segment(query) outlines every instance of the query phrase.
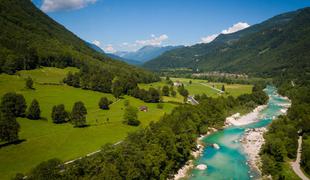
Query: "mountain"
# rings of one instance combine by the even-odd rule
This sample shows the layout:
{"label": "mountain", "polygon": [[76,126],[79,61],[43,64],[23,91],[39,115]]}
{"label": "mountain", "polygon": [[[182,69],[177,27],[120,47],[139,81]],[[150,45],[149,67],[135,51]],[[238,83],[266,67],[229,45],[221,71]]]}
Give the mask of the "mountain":
{"label": "mountain", "polygon": [[120,56],[110,53],[105,53],[104,50],[101,49],[101,48],[94,44],[93,43],[85,42],[88,46],[96,51],[109,57],[113,59],[125,62],[132,65],[142,65],[142,63],[138,61],[128,59],[120,57]]}
{"label": "mountain", "polygon": [[91,73],[103,72],[106,73],[106,81],[110,83],[115,76],[132,77],[136,82],[154,80],[154,74],[119,61],[114,60],[109,57],[90,48],[84,41],[45,14],[40,10],[29,0],[0,0],[0,72],[12,74],[19,70],[26,69],[33,69],[42,66],[48,66],[63,67],[72,66],[80,68],[85,72],[96,71]]}
{"label": "mountain", "polygon": [[259,24],[250,27],[232,34],[222,34],[209,44],[198,44],[188,47],[184,47],[167,52],[160,56],[144,64],[144,67],[155,70],[170,68],[179,68],[183,67],[190,68],[201,71],[214,71],[237,72],[260,75],[269,76],[273,74],[279,74],[284,71],[295,71],[302,68],[305,73],[309,72],[310,62],[310,8],[305,8],[292,12],[281,14]]}
{"label": "mountain", "polygon": [[89,47],[98,52],[102,54],[106,54],[103,49],[102,49],[96,45],[92,43],[86,42],[85,40],[85,42]]}
{"label": "mountain", "polygon": [[122,51],[120,52],[116,52],[115,54],[121,57],[126,59],[130,59],[144,63],[159,56],[165,52],[175,49],[183,47],[184,46],[163,46],[165,47],[157,46],[145,46],[134,52],[126,52]]}

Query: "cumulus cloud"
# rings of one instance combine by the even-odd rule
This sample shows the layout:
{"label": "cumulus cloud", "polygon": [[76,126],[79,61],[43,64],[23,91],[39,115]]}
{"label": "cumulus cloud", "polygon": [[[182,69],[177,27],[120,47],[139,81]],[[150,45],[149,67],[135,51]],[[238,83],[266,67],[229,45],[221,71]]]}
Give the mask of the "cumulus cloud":
{"label": "cumulus cloud", "polygon": [[108,53],[115,53],[116,51],[113,46],[114,45],[109,44],[104,47],[104,51]]}
{"label": "cumulus cloud", "polygon": [[[236,32],[246,28],[250,26],[248,23],[244,22],[239,22],[235,24],[227,29],[221,31],[221,34],[228,34]],[[201,42],[199,43],[209,43],[213,41],[219,34],[220,36],[219,32],[218,34],[214,34],[204,37],[201,38]]]}
{"label": "cumulus cloud", "polygon": [[235,24],[227,29],[222,31],[221,33],[224,34],[228,34],[236,32],[246,28],[250,26],[249,24],[243,22],[239,22]]}
{"label": "cumulus cloud", "polygon": [[211,35],[204,37],[201,38],[201,42],[204,43],[209,43],[213,41],[219,34],[214,34],[212,35]]}
{"label": "cumulus cloud", "polygon": [[162,44],[162,42],[168,39],[168,35],[164,34],[161,35],[157,37],[153,34],[151,35],[151,39],[143,40],[136,40],[136,42],[135,43],[139,45],[144,45],[142,46],[149,45],[158,46]]}
{"label": "cumulus cloud", "polygon": [[103,50],[108,53],[115,53],[116,51],[113,46],[112,44],[108,44],[106,45],[102,44],[99,40],[95,40],[91,42]]}
{"label": "cumulus cloud", "polygon": [[101,42],[97,40],[94,40],[92,43],[99,47],[101,46]]}
{"label": "cumulus cloud", "polygon": [[62,10],[69,10],[80,9],[85,7],[90,4],[94,4],[97,0],[43,0],[41,8],[44,12],[52,12]]}

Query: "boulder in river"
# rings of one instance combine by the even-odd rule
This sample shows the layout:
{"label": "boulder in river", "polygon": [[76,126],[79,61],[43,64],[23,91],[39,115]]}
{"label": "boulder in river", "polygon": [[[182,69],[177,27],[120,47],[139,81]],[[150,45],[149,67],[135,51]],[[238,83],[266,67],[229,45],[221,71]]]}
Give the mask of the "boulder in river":
{"label": "boulder in river", "polygon": [[207,169],[207,165],[203,164],[200,164],[196,166],[196,169],[200,170],[204,170]]}
{"label": "boulder in river", "polygon": [[219,149],[220,149],[220,146],[218,144],[214,143],[212,146],[214,147],[212,148]]}

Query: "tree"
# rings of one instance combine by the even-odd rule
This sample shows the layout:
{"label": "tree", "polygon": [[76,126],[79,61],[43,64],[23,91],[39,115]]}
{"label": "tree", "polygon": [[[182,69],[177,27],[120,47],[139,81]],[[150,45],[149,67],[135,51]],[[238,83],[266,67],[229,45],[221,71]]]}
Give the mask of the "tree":
{"label": "tree", "polygon": [[123,93],[123,89],[121,81],[117,78],[115,78],[112,83],[112,93],[114,97],[118,99],[122,94]]}
{"label": "tree", "polygon": [[159,102],[160,98],[160,94],[159,91],[154,88],[150,87],[152,88],[149,88],[148,94],[149,100],[148,98],[148,102],[156,103]]}
{"label": "tree", "polygon": [[167,86],[163,86],[162,91],[163,96],[169,96],[169,87]]}
{"label": "tree", "polygon": [[180,86],[179,88],[178,86],[178,91],[184,98],[184,102],[188,101],[187,100],[187,96],[188,98],[189,92],[183,87],[185,86]]}
{"label": "tree", "polygon": [[52,110],[52,116],[51,114],[53,122],[57,124],[64,123],[66,122],[68,118],[68,114],[65,110],[65,106],[63,104],[59,104],[61,105],[54,106]]}
{"label": "tree", "polygon": [[31,77],[28,77],[26,80],[26,81],[25,85],[27,89],[33,89],[33,81]]}
{"label": "tree", "polygon": [[9,114],[13,114],[16,117],[23,117],[25,116],[25,112],[27,107],[25,99],[23,96],[24,95],[13,93],[15,92],[8,92],[10,93],[6,93],[2,98],[1,105],[1,111]]}
{"label": "tree", "polygon": [[43,180],[47,179],[54,180],[61,178],[60,172],[61,172],[62,167],[62,163],[60,160],[56,159],[50,159],[50,160],[42,162],[36,167],[32,170],[28,178],[31,179]]}
{"label": "tree", "polygon": [[138,111],[135,107],[129,106],[125,109],[124,116],[124,121],[126,124],[134,126],[138,126],[140,123],[140,121],[138,119],[138,114],[137,116]]}
{"label": "tree", "polygon": [[191,79],[189,82],[190,86],[192,83]]}
{"label": "tree", "polygon": [[105,97],[102,97],[99,102],[99,104],[98,104],[100,109],[109,109],[109,104],[110,104],[109,100]]}
{"label": "tree", "polygon": [[18,140],[18,133],[20,129],[20,126],[18,122],[17,123],[16,118],[13,113],[7,112],[0,112],[0,140],[2,141],[13,142]]}
{"label": "tree", "polygon": [[176,97],[176,93],[177,95],[176,91],[172,90],[174,91],[171,91],[171,95],[174,97]]}
{"label": "tree", "polygon": [[31,104],[28,110],[27,115],[28,118],[31,119],[35,120],[40,119],[40,113],[41,113],[39,104],[37,100],[35,99],[34,99]]}
{"label": "tree", "polygon": [[86,118],[87,110],[83,103],[84,102],[79,101],[75,103],[72,110],[71,115],[71,119],[72,123],[74,126],[75,127],[84,127],[86,124]]}
{"label": "tree", "polygon": [[225,91],[225,86],[223,84],[221,89],[224,93]]}

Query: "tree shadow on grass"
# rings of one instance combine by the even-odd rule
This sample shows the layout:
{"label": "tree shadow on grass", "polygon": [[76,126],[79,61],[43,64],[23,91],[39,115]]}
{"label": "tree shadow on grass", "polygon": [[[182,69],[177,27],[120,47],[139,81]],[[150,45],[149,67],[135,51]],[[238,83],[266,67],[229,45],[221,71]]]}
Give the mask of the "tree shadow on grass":
{"label": "tree shadow on grass", "polygon": [[21,139],[13,142],[9,142],[1,144],[0,145],[0,149],[11,145],[16,145],[20,144],[25,141],[27,140],[25,139]]}
{"label": "tree shadow on grass", "polygon": [[86,125],[78,126],[74,126],[74,128],[85,128],[90,126],[92,125],[87,124]]}

